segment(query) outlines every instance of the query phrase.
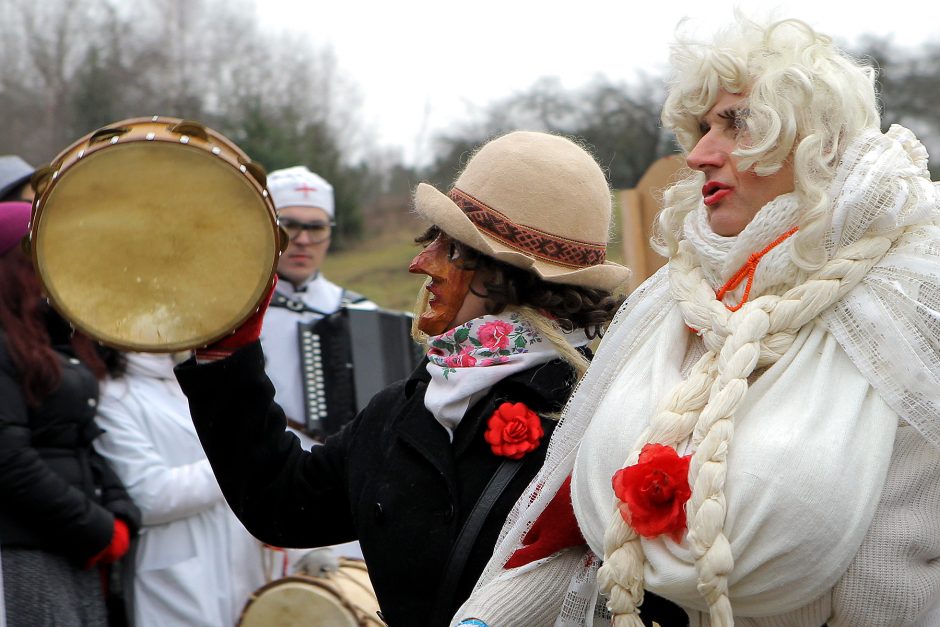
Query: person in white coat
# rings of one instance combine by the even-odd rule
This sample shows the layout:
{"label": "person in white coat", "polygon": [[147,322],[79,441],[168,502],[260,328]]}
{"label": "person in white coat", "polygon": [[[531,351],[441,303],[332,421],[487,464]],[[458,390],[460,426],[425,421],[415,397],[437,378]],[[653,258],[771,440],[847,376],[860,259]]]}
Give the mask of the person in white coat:
{"label": "person in white coat", "polygon": [[277,272],[279,279],[274,296],[264,318],[261,339],[266,358],[266,373],[275,386],[277,403],[283,408],[287,417],[289,430],[299,438],[304,449],[308,449],[321,438],[310,430],[307,420],[305,377],[302,365],[300,325],[311,323],[350,305],[360,308],[375,309],[375,304],[356,293],[344,289],[325,278],[320,270],[330,245],[335,212],[333,188],[327,181],[303,165],[270,172],[267,179],[267,186],[278,215],[279,224],[290,237],[288,247],[279,258]]}
{"label": "person in white coat", "polygon": [[174,361],[170,355],[127,354],[126,373],[110,380],[103,386],[97,422],[106,432],[95,441],[96,449],[110,462],[144,515],[140,538],[133,552],[130,591],[130,609],[136,627],[200,626],[215,627],[234,625],[251,592],[265,583],[263,546],[244,529],[225,501],[194,429],[187,402],[173,374]]}

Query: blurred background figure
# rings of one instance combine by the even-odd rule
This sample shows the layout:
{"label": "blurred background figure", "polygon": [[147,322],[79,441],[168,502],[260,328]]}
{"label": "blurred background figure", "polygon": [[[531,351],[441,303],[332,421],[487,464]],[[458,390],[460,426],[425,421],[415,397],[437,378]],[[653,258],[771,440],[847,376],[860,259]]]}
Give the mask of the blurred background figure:
{"label": "blurred background figure", "polygon": [[[18,156],[10,155],[0,156],[0,202],[23,200],[30,200],[32,196],[32,189],[28,183],[34,169]],[[3,599],[3,592],[2,569],[0,569],[0,627],[6,627]]]}
{"label": "blurred background figure", "polygon": [[[33,172],[33,168],[19,157],[12,155],[0,156],[0,202],[32,199],[32,189],[27,183]],[[6,627],[3,597],[3,590],[2,569],[0,569],[0,627]]]}
{"label": "blurred background figure", "polygon": [[134,548],[126,585],[129,591],[130,609],[136,627],[177,625],[215,627],[233,625],[252,591],[264,583],[261,543],[251,537],[227,506],[192,425],[188,404],[173,375],[174,360],[170,354],[125,353],[102,390],[98,421],[106,432],[94,443],[98,451],[111,463],[142,512],[142,533]]}
{"label": "blurred background figure", "polygon": [[310,362],[310,355],[302,354],[301,329],[347,306],[374,308],[374,304],[359,294],[344,289],[326,279],[319,271],[330,245],[335,211],[333,186],[303,165],[270,172],[267,185],[276,209],[280,225],[290,237],[290,243],[279,259],[277,271],[279,279],[275,293],[264,320],[261,339],[267,361],[265,371],[275,386],[277,403],[285,410],[289,429],[299,437],[305,450],[325,436],[322,420],[308,402],[308,391],[317,385],[317,373],[302,365]]}
{"label": "blurred background figure", "polygon": [[[90,340],[72,332],[69,326],[44,304],[38,279],[19,242],[27,232],[31,208],[28,203],[0,203],[0,503],[0,551],[2,558],[6,620],[10,626],[25,627],[45,625],[76,626],[108,624],[105,594],[106,573],[99,568],[115,562],[126,552],[139,524],[140,514],[112,469],[91,445],[101,432],[94,420],[98,399],[98,381],[106,371]],[[120,624],[124,616],[112,615],[112,624]],[[3,184],[6,192],[11,182],[8,178]]]}
{"label": "blurred background figure", "polygon": [[24,201],[31,202],[34,196],[33,190],[29,183],[31,177],[34,171],[33,167],[16,155],[1,155],[0,160],[0,202],[13,201]]}

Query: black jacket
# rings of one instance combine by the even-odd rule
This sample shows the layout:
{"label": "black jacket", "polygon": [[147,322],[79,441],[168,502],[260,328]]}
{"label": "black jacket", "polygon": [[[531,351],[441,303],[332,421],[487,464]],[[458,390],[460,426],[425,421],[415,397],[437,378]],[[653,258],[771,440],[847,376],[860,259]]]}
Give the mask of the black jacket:
{"label": "black jacket", "polygon": [[422,363],[409,379],[392,385],[376,395],[367,407],[344,429],[308,454],[285,428],[284,414],[273,401],[274,391],[265,374],[261,346],[256,343],[219,362],[197,365],[191,361],[176,368],[179,380],[189,399],[196,428],[227,500],[249,531],[267,543],[288,547],[312,547],[359,539],[385,620],[392,626],[435,624],[430,616],[452,547],[464,521],[502,461],[484,440],[487,420],[503,401],[522,402],[541,415],[545,435],[539,448],[525,456],[516,475],[496,501],[472,547],[455,592],[444,601],[451,615],[468,596],[490,555],[509,510],[543,462],[554,421],[544,416],[561,411],[575,380],[572,369],[559,359],[505,378],[469,410],[455,432],[453,444],[423,404],[429,377]]}
{"label": "black jacket", "polygon": [[23,396],[19,373],[9,355],[5,333],[0,332],[0,504],[0,542],[1,546],[41,550],[66,555],[79,565],[105,548],[111,541],[115,514],[125,520],[133,532],[139,527],[140,515],[117,476],[92,447],[92,441],[101,432],[94,421],[98,396],[98,384],[93,374],[76,359],[65,353],[58,353],[62,368],[62,378],[58,387],[36,408],[28,407]]}

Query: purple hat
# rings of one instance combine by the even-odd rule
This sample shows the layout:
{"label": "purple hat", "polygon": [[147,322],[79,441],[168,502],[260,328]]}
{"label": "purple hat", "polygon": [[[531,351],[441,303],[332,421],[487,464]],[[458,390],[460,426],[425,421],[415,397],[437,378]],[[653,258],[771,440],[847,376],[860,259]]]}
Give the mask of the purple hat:
{"label": "purple hat", "polygon": [[29,231],[29,223],[31,215],[31,204],[24,202],[1,202],[0,207],[0,254],[5,254],[20,242]]}

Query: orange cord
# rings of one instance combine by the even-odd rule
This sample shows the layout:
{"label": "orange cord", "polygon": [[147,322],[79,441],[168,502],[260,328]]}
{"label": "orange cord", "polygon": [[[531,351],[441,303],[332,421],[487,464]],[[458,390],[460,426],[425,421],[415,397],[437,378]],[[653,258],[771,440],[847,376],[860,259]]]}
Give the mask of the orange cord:
{"label": "orange cord", "polygon": [[748,300],[751,289],[758,264],[763,256],[797,232],[799,227],[794,227],[775,240],[760,252],[752,254],[747,261],[716,293],[716,299],[720,301],[723,299],[727,292],[734,289],[747,277],[747,281],[742,300],[740,303],[734,306],[725,305],[728,310],[734,312],[740,309]]}

